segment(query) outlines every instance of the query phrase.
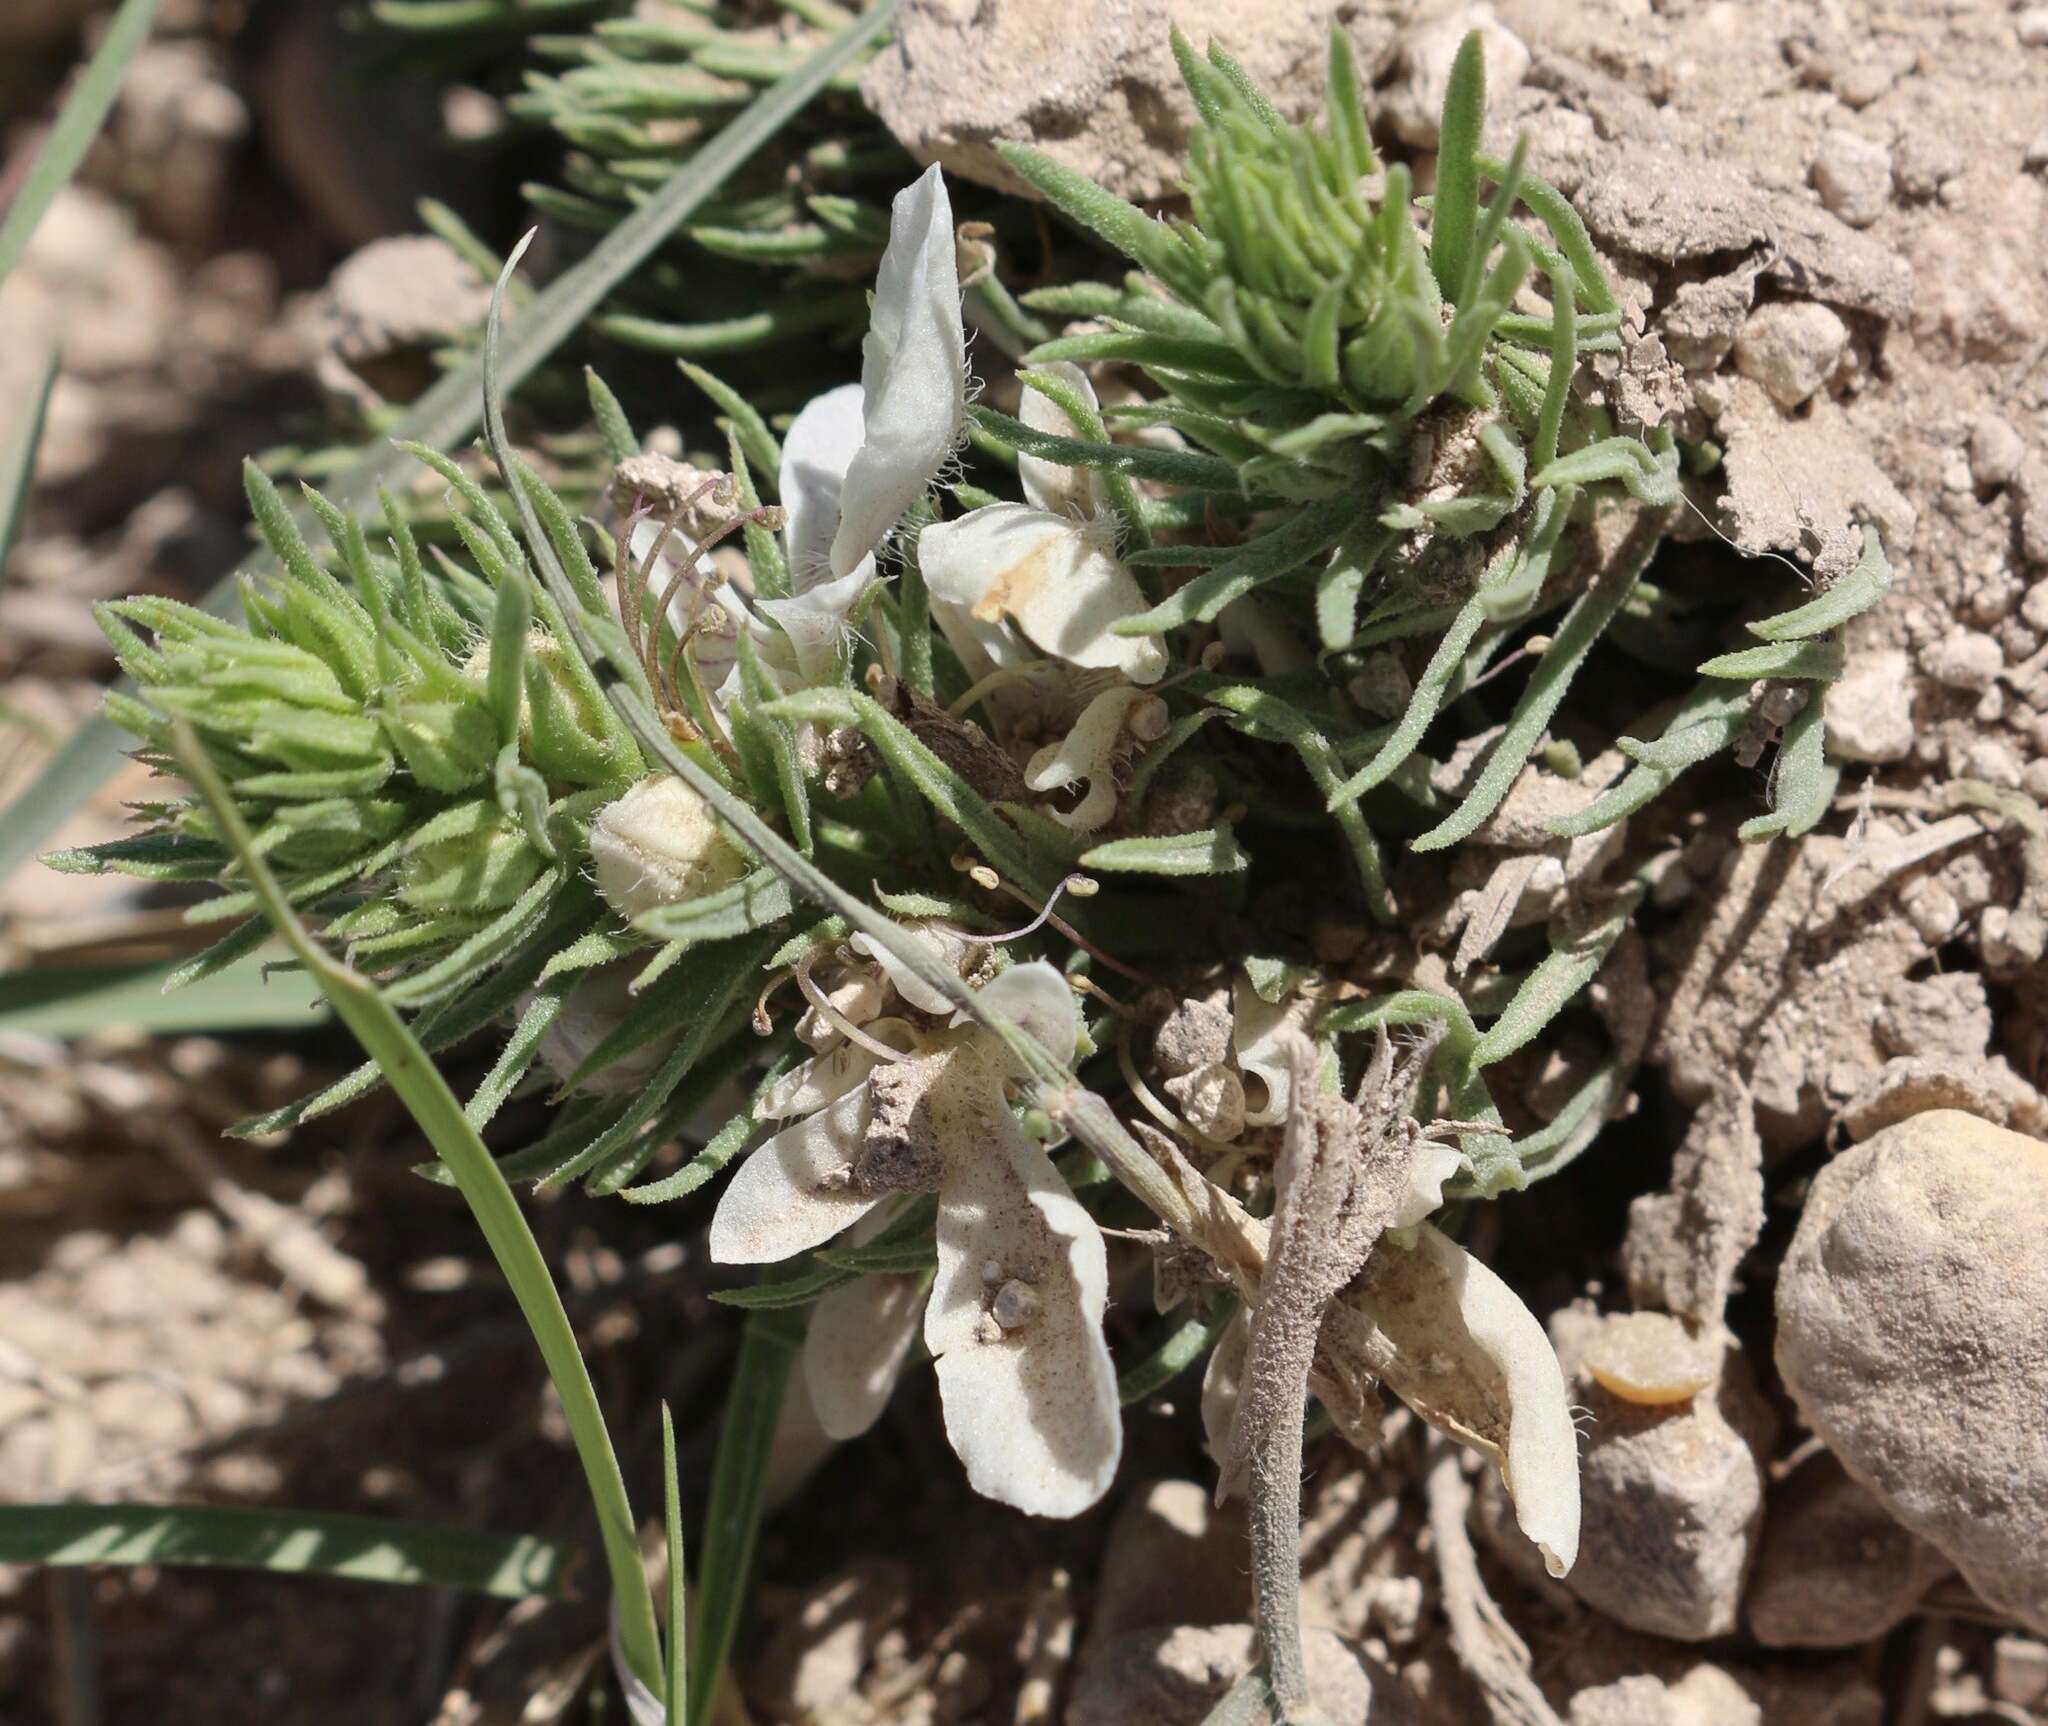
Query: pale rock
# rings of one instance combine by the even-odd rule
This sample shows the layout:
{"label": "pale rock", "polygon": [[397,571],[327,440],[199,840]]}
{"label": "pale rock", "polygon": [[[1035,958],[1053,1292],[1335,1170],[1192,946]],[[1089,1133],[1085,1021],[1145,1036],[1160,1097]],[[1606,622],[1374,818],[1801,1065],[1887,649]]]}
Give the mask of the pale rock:
{"label": "pale rock", "polygon": [[1274,8],[1259,0],[1126,0],[1112,7],[1089,0],[1008,0],[1000,5],[961,0],[908,0],[862,79],[862,98],[919,162],[939,161],[948,173],[1035,197],[1003,164],[994,147],[998,141],[1027,141],[1127,199],[1177,196],[1184,171],[1184,150],[1195,116],[1171,52],[1170,30],[1177,26],[1200,54],[1214,42],[1230,52],[1291,120],[1321,111],[1331,20],[1346,17],[1363,62],[1369,66],[1392,32],[1354,19],[1344,0],[1309,0]]}
{"label": "pale rock", "polygon": [[1970,471],[1977,487],[1994,489],[2008,484],[2017,476],[2026,453],[2024,441],[2009,422],[1996,414],[1986,413],[1979,416],[1972,428],[1969,444]]}
{"label": "pale rock", "polygon": [[2028,170],[2037,172],[2048,166],[2048,127],[2044,127],[2030,141],[2023,154],[2023,166]]}
{"label": "pale rock", "polygon": [[1520,85],[1530,65],[1530,52],[1522,40],[1498,20],[1490,4],[1466,5],[1407,30],[1400,40],[1396,82],[1386,93],[1379,113],[1406,144],[1431,151],[1437,146],[1442,111],[1455,58],[1468,33],[1480,33],[1489,107],[1497,110]]}
{"label": "pale rock", "polygon": [[1779,301],[1760,306],[1747,318],[1733,348],[1738,371],[1760,384],[1782,410],[1790,412],[1808,401],[1821,387],[1846,350],[1849,333],[1845,322],[1828,307],[1809,301]]}
{"label": "pale rock", "polygon": [[2048,1695],[2048,1646],[2035,1639],[2005,1634],[1993,1643],[1991,1689],[1997,1700],[2022,1708],[2036,1708]]}
{"label": "pale rock", "polygon": [[2048,45],[2048,7],[2035,6],[2022,9],[2014,19],[2016,32],[2022,45],[2032,47]]}
{"label": "pale rock", "polygon": [[1840,760],[1874,763],[1901,761],[1910,754],[1914,741],[1909,659],[1901,648],[1852,651],[1842,676],[1824,690],[1825,722],[1829,752]]}
{"label": "pale rock", "polygon": [[1937,197],[1944,186],[1962,173],[1964,161],[1961,149],[1954,139],[1934,129],[1913,128],[1899,139],[1895,147],[1894,176],[1901,194],[1910,199],[1924,201]]}
{"label": "pale rock", "polygon": [[2007,789],[2017,789],[2022,781],[2024,767],[2017,753],[2006,743],[1996,738],[1982,737],[1971,742],[1966,759],[1968,776]]}
{"label": "pale rock", "polygon": [[1717,1392],[1662,1406],[1642,1406],[1614,1396],[1583,1367],[1611,1318],[1567,1308],[1553,1316],[1550,1332],[1574,1395],[1590,1412],[1581,1469],[1582,1517],[1579,1559],[1566,1581],[1581,1600],[1629,1627],[1684,1642],[1729,1634],[1737,1625],[1742,1591],[1758,1538],[1764,1499],[1763,1457],[1769,1454],[1776,1422],[1738,1351],[1724,1349]]}
{"label": "pale rock", "polygon": [[2048,1574],[2039,1561],[2048,1536],[2048,1340],[2039,1316],[2048,1306],[2048,1144],[1955,1111],[1937,1109],[1900,1122],[1840,1155],[1817,1176],[1781,1270],[1777,1290],[1777,1365],[1804,1418],[1846,1467],[1900,1522],[1945,1553],[1992,1608],[2048,1631]]}
{"label": "pale rock", "polygon": [[1937,1551],[1894,1520],[1825,1450],[1817,1450],[1772,1487],[1755,1571],[1743,1607],[1750,1634],[1770,1647],[1847,1647],[1880,1638],[1911,1614],[1930,1585],[1951,1568]]}
{"label": "pale rock", "polygon": [[1833,129],[1822,135],[1811,165],[1811,177],[1825,207],[1852,227],[1870,227],[1889,207],[1892,179],[1892,153],[1886,146],[1847,130]]}
{"label": "pale rock", "polygon": [[[1122,1633],[1093,1648],[1079,1665],[1065,1726],[1198,1726],[1253,1661],[1256,1636],[1248,1623],[1207,1627],[1154,1628]],[[1302,1635],[1309,1685],[1317,1707],[1333,1721],[1370,1721],[1372,1726],[1416,1726],[1415,1705],[1392,1671],[1328,1630],[1306,1629]]]}
{"label": "pale rock", "polygon": [[1754,303],[1755,271],[1745,270],[1677,286],[1656,322],[1669,355],[1689,373],[1712,373],[1728,356]]}
{"label": "pale rock", "polygon": [[436,378],[430,350],[481,324],[490,304],[491,286],[451,245],[434,235],[414,235],[376,240],[350,256],[336,269],[314,309],[315,375],[324,388],[369,408],[385,401],[409,401]]}
{"label": "pale rock", "polygon": [[1951,631],[1922,655],[1921,665],[1927,675],[1945,687],[1979,693],[1989,687],[2004,667],[2003,652],[1995,638],[1981,633],[1957,629]]}
{"label": "pale rock", "polygon": [[2033,583],[2026,591],[2020,603],[2019,614],[2029,627],[2048,634],[2048,577]]}
{"label": "pale rock", "polygon": [[1717,1666],[1700,1662],[1672,1683],[1652,1674],[1630,1674],[1609,1683],[1581,1689],[1572,1696],[1568,1714],[1569,1726],[1762,1726],[1764,1716],[1758,1704],[1737,1680]]}
{"label": "pale rock", "polygon": [[2020,495],[2020,549],[2027,564],[2036,568],[2048,567],[2048,460],[2036,459],[2024,462],[2015,482]]}

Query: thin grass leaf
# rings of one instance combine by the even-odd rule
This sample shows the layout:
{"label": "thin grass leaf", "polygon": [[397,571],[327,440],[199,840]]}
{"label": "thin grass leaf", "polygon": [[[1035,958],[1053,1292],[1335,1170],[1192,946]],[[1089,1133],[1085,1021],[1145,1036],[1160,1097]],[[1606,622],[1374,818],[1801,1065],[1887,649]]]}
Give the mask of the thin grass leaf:
{"label": "thin grass leaf", "polygon": [[309,1574],[403,1586],[443,1586],[503,1599],[567,1596],[571,1556],[555,1543],[534,1535],[505,1535],[438,1524],[374,1517],[249,1507],[67,1504],[0,1506],[0,1563],[57,1567],[177,1566],[250,1568],[278,1574]]}
{"label": "thin grass leaf", "polygon": [[1628,774],[1581,811],[1549,821],[1549,832],[1572,839],[1602,829],[1638,811],[1667,789],[1682,772],[1731,746],[1748,721],[1750,698],[1747,686],[1732,688],[1709,679],[1695,688],[1653,745],[1644,746],[1624,737],[1618,746],[1637,763]]}
{"label": "thin grass leaf", "polygon": [[1286,576],[1336,545],[1358,520],[1362,505],[1354,497],[1309,504],[1283,524],[1245,543],[1229,557],[1187,583],[1164,602],[1137,616],[1119,619],[1111,628],[1119,636],[1157,635],[1191,623],[1212,621],[1226,606],[1255,589]]}
{"label": "thin grass leaf", "polygon": [[313,1029],[327,1021],[326,1001],[317,986],[301,971],[272,972],[280,955],[274,950],[241,958],[193,985],[167,993],[165,984],[176,968],[170,965],[88,965],[0,973],[0,1029],[68,1039],[124,1030],[159,1036],[243,1030]]}
{"label": "thin grass leaf", "polygon": [[124,0],[86,69],[75,84],[0,223],[0,282],[4,282],[26,251],[37,225],[57,196],[71,182],[111,110],[131,62],[145,43],[162,0]]}
{"label": "thin grass leaf", "polygon": [[[901,0],[879,0],[796,71],[760,96],[683,163],[665,183],[520,313],[516,326],[493,358],[501,388],[513,388],[583,326],[594,309],[801,109],[888,26]],[[120,728],[103,716],[87,721],[0,816],[0,880],[6,877],[106,781],[119,764],[125,742]],[[444,448],[455,445],[477,427],[483,380],[481,353],[440,379],[391,430],[390,438]],[[328,490],[333,502],[347,513],[358,514],[374,503],[379,486],[396,482],[407,470],[407,458],[380,436]],[[266,549],[251,555],[205,597],[205,610],[223,613],[244,578],[270,571],[275,563]],[[127,12],[153,10],[153,0],[128,0]],[[10,227],[25,203],[19,198],[8,220]]]}
{"label": "thin grass leaf", "polygon": [[1702,677],[1739,680],[1745,683],[1764,678],[1829,682],[1840,676],[1844,662],[1844,647],[1840,636],[1832,633],[1807,639],[1771,641],[1758,646],[1722,654],[1697,667]]}
{"label": "thin grass leaf", "polygon": [[691,1646],[695,1649],[683,1726],[710,1726],[722,1677],[743,1616],[762,1516],[774,1435],[800,1335],[780,1313],[751,1314],[744,1329],[715,1453],[701,1554]]}
{"label": "thin grass leaf", "polygon": [[1087,441],[1039,432],[1010,417],[978,405],[968,409],[971,422],[1002,445],[1021,454],[1028,454],[1072,468],[1084,468],[1193,489],[1238,493],[1243,490],[1236,466],[1228,461],[1184,451]]}
{"label": "thin grass leaf", "polygon": [[661,1405],[666,1553],[665,1645],[667,1655],[662,1703],[665,1722],[682,1722],[687,1688],[688,1654],[686,1612],[686,1562],[680,1510],[680,1476],[673,1418],[666,1400]]}
{"label": "thin grass leaf", "polygon": [[260,856],[226,787],[189,726],[180,724],[175,731],[179,763],[253,884],[267,914],[371,1058],[379,1065],[463,1194],[529,1327],[557,1392],[597,1515],[627,1662],[644,1682],[658,1682],[662,1671],[652,1598],[639,1558],[636,1529],[615,1452],[575,1335],[545,1260],[505,1179],[462,1112],[460,1104],[405,1022],[375,986],[329,954],[308,932]]}
{"label": "thin grass leaf", "polygon": [[0,588],[4,588],[9,563],[20,532],[51,391],[56,378],[61,357],[61,348],[53,344],[36,381],[32,384],[13,431],[4,447],[0,447]]}

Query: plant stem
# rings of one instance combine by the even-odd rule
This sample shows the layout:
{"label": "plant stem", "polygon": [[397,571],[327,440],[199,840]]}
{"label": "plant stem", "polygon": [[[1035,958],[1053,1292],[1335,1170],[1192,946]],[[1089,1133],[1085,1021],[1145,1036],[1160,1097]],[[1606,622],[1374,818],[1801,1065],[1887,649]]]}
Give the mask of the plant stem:
{"label": "plant stem", "polygon": [[1265,1666],[1279,1720],[1290,1725],[1316,1720],[1309,1689],[1299,1622],[1301,1477],[1306,1396],[1261,1435],[1253,1451],[1247,1483],[1255,1610]]}
{"label": "plant stem", "polygon": [[307,931],[259,854],[231,794],[188,722],[179,720],[172,731],[180,768],[200,794],[272,921],[391,1085],[437,1153],[475,1217],[539,1348],[565,1415],[599,1522],[626,1660],[643,1684],[660,1685],[663,1672],[652,1597],[640,1558],[631,1508],[600,1405],[552,1275],[511,1189],[442,1076],[398,1013],[375,985],[327,952]]}

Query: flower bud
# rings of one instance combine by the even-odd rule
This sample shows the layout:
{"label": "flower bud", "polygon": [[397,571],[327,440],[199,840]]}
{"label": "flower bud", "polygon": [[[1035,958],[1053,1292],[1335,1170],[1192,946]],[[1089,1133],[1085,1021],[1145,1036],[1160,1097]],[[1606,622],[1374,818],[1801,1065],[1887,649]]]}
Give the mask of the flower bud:
{"label": "flower bud", "polygon": [[683,781],[665,772],[649,775],[599,812],[591,829],[590,846],[599,888],[608,905],[629,921],[651,910],[700,898],[741,878],[747,871],[747,860],[722,830],[706,802]]}

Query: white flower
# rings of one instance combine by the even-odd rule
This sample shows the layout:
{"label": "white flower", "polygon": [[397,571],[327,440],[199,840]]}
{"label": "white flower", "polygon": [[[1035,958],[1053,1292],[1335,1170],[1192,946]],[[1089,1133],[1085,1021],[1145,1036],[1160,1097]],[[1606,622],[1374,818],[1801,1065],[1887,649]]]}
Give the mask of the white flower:
{"label": "white flower", "polygon": [[[750,608],[735,592],[709,578],[680,594],[672,617],[680,629],[713,597],[734,620],[757,613],[771,619],[786,641],[796,680],[807,687],[831,676],[855,610],[875,572],[875,556],[906,510],[927,490],[958,444],[965,417],[967,375],[951,205],[936,164],[893,201],[890,238],[880,263],[860,382],[831,390],[808,403],[788,429],[778,479],[791,588],[788,598],[756,600]],[[710,683],[726,676],[733,660],[711,633],[700,637],[699,663]],[[636,527],[630,549],[644,560],[659,531],[650,521]],[[774,633],[756,628],[756,642],[772,664],[783,656]],[[673,579],[673,564],[649,574],[657,594]]]}
{"label": "white flower", "polygon": [[845,472],[840,519],[830,545],[830,574],[844,577],[880,545],[905,512],[920,497],[957,446],[965,412],[967,378],[954,226],[941,170],[935,164],[892,202],[890,238],[879,267],[869,330],[863,342],[863,442]]}
{"label": "white flower", "polygon": [[[1106,1250],[1098,1227],[1069,1192],[1042,1146],[1024,1132],[1006,1098],[1008,1054],[994,1037],[957,1014],[949,1026],[922,1036],[916,1053],[895,1062],[875,1057],[863,1076],[851,1061],[822,1083],[808,1077],[794,1088],[809,1101],[852,1081],[834,1100],[764,1143],[740,1167],[719,1204],[709,1233],[712,1257],[722,1263],[771,1263],[823,1244],[905,1192],[937,1191],[937,1272],[924,1314],[924,1339],[936,1363],[948,1437],[978,1492],[1019,1509],[1051,1517],[1078,1514],[1105,1492],[1121,1454],[1121,1425],[1115,1375],[1101,1329],[1107,1294]],[[812,1322],[826,1326],[817,1367],[806,1364],[806,1383],[823,1389],[820,1417],[847,1430],[871,1418],[901,1352],[888,1337],[849,1338],[850,1329],[879,1318],[872,1293]],[[1072,992],[1053,967],[1037,961],[1012,967],[982,987],[980,997],[1062,1060],[1071,1056],[1079,1027]]]}
{"label": "white flower", "polygon": [[[1029,503],[998,503],[925,528],[919,538],[919,560],[939,626],[976,675],[1015,659],[1000,625],[1006,615],[1042,651],[1083,668],[1116,670],[1135,683],[1155,683],[1167,671],[1168,655],[1159,637],[1117,637],[1111,626],[1146,609],[1137,581],[1116,555],[1114,523],[1101,515],[1093,478],[1036,458],[1020,457],[1020,475]],[[1053,415],[1062,434],[1074,430],[1055,406],[1033,407],[1038,392],[1025,393],[1026,423]],[[1092,405],[1095,395],[1079,369],[1070,367],[1065,380]]]}
{"label": "white flower", "polygon": [[1053,810],[1053,818],[1075,832],[1088,833],[1100,828],[1115,815],[1118,797],[1117,771],[1135,748],[1165,735],[1168,708],[1160,698],[1124,684],[1093,697],[1064,738],[1037,751],[1025,766],[1024,783],[1034,791],[1047,792],[1086,782],[1088,791],[1070,811]]}

